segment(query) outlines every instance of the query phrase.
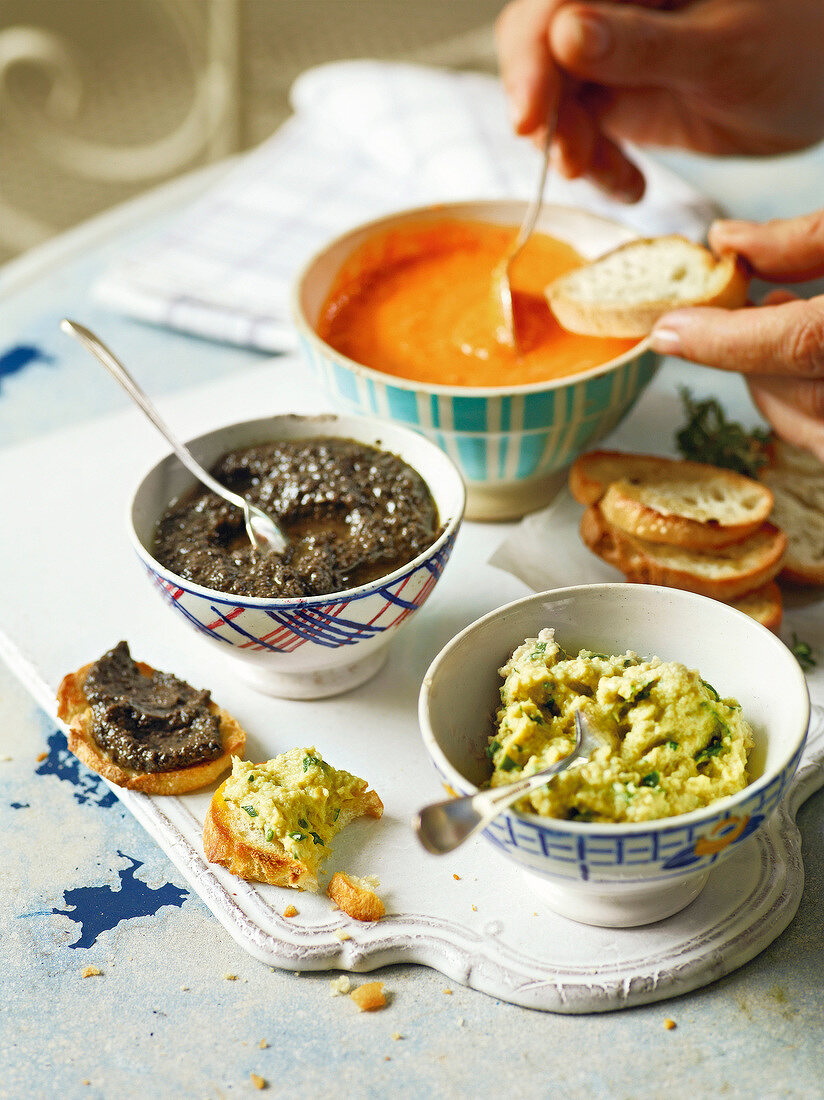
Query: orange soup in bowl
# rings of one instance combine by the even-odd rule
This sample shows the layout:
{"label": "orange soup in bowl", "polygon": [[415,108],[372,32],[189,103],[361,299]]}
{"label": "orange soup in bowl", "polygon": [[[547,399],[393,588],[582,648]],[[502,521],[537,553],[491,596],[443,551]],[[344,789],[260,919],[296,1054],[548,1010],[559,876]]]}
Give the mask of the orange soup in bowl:
{"label": "orange soup in bowl", "polygon": [[518,349],[500,342],[496,334],[499,321],[493,289],[493,272],[512,244],[518,227],[446,218],[442,221],[413,223],[379,233],[360,246],[344,263],[332,286],[317,323],[318,335],[337,352],[367,367],[408,380],[443,386],[494,387],[530,384],[578,374],[616,358],[634,346],[635,340],[588,337],[567,333],[556,323],[544,296],[544,287],[553,279],[586,262],[571,245],[544,234],[535,232],[510,269]]}

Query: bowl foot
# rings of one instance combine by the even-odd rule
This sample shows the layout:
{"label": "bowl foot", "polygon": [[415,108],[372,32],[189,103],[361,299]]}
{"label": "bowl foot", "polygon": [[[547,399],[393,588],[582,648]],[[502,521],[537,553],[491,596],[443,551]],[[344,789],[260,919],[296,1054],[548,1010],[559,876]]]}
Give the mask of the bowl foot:
{"label": "bowl foot", "polygon": [[384,645],[355,660],[335,665],[324,670],[279,672],[268,662],[250,663],[246,660],[235,660],[234,664],[239,677],[258,691],[276,697],[299,700],[313,700],[344,693],[357,687],[376,675],[385,662],[388,655],[388,645]]}
{"label": "bowl foot", "polygon": [[468,482],[465,518],[472,521],[502,521],[518,519],[549,504],[566,483],[568,471],[567,467],[547,474],[525,480],[492,484]]}
{"label": "bowl foot", "polygon": [[706,870],[672,879],[647,883],[568,883],[531,873],[527,873],[528,881],[554,912],[580,923],[601,927],[634,927],[659,921],[678,912],[692,902],[702,890],[710,873]]}

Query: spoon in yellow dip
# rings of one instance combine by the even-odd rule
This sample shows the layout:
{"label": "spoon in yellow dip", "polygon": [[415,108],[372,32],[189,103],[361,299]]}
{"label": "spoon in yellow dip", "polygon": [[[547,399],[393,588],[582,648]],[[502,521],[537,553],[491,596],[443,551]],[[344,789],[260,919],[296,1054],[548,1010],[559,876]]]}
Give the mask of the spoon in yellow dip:
{"label": "spoon in yellow dip", "polygon": [[288,545],[288,540],[274,520],[259,508],[221,484],[199,464],[185,445],[178,440],[162,419],[155,407],[125,368],[106,345],[90,330],[81,324],[64,318],[60,323],[61,330],[72,336],[100,361],[126,391],[165,438],[183,464],[195,477],[220,497],[242,510],[247,534],[256,552],[271,552],[282,553]]}
{"label": "spoon in yellow dip", "polygon": [[422,809],[412,824],[421,843],[427,850],[435,854],[445,854],[455,849],[469,837],[486,826],[499,814],[520,797],[546,784],[551,776],[587,761],[602,743],[580,711],[576,709],[574,717],[576,733],[576,741],[571,753],[548,767],[505,786],[482,790],[473,795],[456,798],[429,805]]}

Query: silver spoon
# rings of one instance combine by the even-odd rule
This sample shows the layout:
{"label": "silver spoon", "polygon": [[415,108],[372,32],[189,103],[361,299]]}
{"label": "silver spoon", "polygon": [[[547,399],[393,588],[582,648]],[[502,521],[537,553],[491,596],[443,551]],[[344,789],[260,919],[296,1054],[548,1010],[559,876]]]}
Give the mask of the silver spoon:
{"label": "silver spoon", "polygon": [[511,268],[514,261],[524,248],[535,227],[542,205],[549,163],[550,150],[557,126],[557,110],[550,115],[547,121],[547,128],[542,153],[542,164],[537,193],[527,209],[515,241],[509,251],[495,267],[492,274],[492,291],[494,301],[499,305],[500,313],[495,335],[498,343],[517,349],[518,345],[514,316],[511,283]]}
{"label": "silver spoon", "polygon": [[246,500],[243,496],[228,489],[219,482],[198,463],[183,443],[179,441],[161,418],[157,410],[126,369],[104,343],[88,328],[74,321],[63,319],[60,323],[60,329],[73,337],[95,356],[122,386],[166,439],[180,460],[199,480],[216,494],[242,510],[247,533],[256,552],[283,552],[288,544],[288,540],[274,520],[259,508]]}
{"label": "silver spoon", "polygon": [[426,849],[435,854],[445,854],[455,849],[473,834],[482,829],[513,802],[533,790],[545,785],[551,776],[588,760],[602,743],[580,711],[575,711],[576,742],[571,753],[549,767],[506,786],[487,789],[474,794],[429,805],[421,810],[413,824],[419,840]]}

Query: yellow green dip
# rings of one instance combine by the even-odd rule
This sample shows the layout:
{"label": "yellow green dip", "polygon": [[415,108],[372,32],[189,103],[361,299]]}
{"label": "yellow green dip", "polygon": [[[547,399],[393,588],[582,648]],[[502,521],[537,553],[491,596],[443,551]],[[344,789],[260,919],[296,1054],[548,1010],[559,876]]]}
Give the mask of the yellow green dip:
{"label": "yellow green dip", "polygon": [[678,663],[642,658],[631,652],[616,656],[581,650],[576,657],[567,656],[554,640],[554,631],[548,628],[518,647],[502,670],[501,705],[487,750],[494,767],[490,786],[506,785],[521,776],[533,774],[571,753],[575,742],[574,713],[579,708],[603,743],[584,764],[561,773],[514,805],[516,810],[560,819],[600,822],[646,821],[687,813],[741,790],[748,783],[747,762],[754,736],[736,700],[723,697],[695,671]]}

